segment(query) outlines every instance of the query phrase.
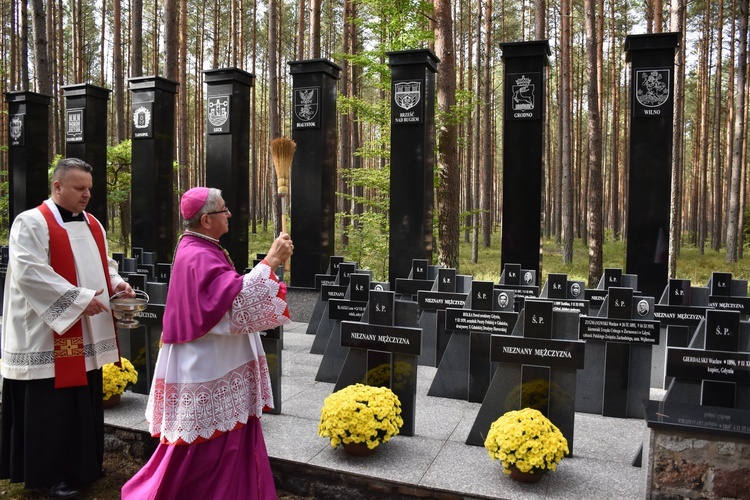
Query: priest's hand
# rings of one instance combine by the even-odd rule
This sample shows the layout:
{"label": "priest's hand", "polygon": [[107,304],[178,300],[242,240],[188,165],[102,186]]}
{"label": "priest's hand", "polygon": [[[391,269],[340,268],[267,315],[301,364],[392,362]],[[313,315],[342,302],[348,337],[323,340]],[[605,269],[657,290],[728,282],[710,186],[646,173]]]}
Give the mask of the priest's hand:
{"label": "priest's hand", "polygon": [[113,292],[116,294],[124,291],[124,296],[129,298],[133,298],[136,296],[135,292],[130,285],[126,282],[121,282],[118,286],[114,288]]}
{"label": "priest's hand", "polygon": [[83,314],[90,316],[98,314],[102,312],[109,312],[109,310],[99,299],[95,298],[100,295],[103,291],[103,289],[98,289],[94,297],[85,309],[84,308]]}

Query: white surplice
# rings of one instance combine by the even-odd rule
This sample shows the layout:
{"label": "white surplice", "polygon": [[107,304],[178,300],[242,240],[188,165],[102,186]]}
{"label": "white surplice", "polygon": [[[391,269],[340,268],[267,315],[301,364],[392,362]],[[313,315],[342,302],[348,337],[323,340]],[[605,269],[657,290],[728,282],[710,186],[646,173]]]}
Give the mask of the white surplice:
{"label": "white surplice", "polygon": [[[110,313],[102,313],[92,316],[81,315],[98,290],[104,291],[95,297],[109,309],[109,299],[106,279],[110,279],[113,290],[124,280],[117,274],[117,262],[108,258],[108,277],[104,275],[100,253],[87,222],[71,222],[63,223],[56,205],[50,200],[45,200],[58,222],[67,230],[76,264],[78,286],[74,286],[52,269],[49,258],[49,232],[43,214],[36,208],[20,213],[13,222],[9,236],[10,249],[4,295],[2,330],[2,356],[1,373],[4,378],[23,380],[54,378],[53,333],[64,334],[77,320],[82,319],[86,370],[98,369],[105,364],[119,360],[114,324]],[[89,218],[91,224],[99,223]]]}
{"label": "white surplice", "polygon": [[[268,329],[291,321],[283,314],[287,303],[278,297],[279,283],[270,278],[271,268],[261,263],[243,277],[243,288],[234,301],[231,308],[211,331],[192,341],[174,344],[164,343],[157,359],[153,384],[147,404],[146,416],[151,434],[170,444],[187,444],[212,438],[217,434],[231,431],[238,425],[245,424],[250,417],[260,417],[264,407],[274,408],[268,365],[258,330]],[[273,306],[265,308],[258,307],[259,301]]]}

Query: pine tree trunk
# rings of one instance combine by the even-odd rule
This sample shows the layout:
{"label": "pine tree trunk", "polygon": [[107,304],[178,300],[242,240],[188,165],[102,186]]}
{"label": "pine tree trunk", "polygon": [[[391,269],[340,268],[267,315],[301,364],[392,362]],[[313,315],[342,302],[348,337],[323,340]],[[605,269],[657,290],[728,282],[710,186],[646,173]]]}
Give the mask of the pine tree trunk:
{"label": "pine tree trunk", "polygon": [[438,80],[437,95],[438,113],[445,118],[437,133],[437,160],[438,182],[437,193],[438,209],[438,263],[448,268],[459,268],[459,231],[458,216],[460,180],[458,164],[457,123],[450,118],[456,103],[456,90],[455,57],[452,26],[451,4],[450,0],[435,0],[434,7],[435,25],[435,52],[441,63],[441,76]]}

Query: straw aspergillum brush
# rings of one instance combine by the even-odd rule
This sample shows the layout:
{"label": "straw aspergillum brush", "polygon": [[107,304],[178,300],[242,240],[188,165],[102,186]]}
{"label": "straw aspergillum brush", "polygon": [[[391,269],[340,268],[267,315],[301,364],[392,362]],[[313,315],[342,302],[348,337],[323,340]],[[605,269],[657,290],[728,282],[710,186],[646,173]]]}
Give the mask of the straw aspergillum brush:
{"label": "straw aspergillum brush", "polygon": [[[292,161],[296,148],[296,143],[291,139],[284,136],[271,140],[270,147],[277,177],[277,193],[281,200],[282,207],[281,226],[281,230],[288,233],[286,225],[287,205],[287,199],[289,192],[289,185],[290,169]],[[288,269],[288,264],[285,262],[285,269]]]}

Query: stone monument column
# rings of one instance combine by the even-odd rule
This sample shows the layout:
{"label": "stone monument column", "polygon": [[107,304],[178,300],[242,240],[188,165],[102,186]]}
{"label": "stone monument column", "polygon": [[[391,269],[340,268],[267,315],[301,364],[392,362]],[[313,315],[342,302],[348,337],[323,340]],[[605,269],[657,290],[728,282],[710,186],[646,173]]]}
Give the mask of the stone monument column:
{"label": "stone monument column", "polygon": [[171,262],[175,241],[174,216],[175,199],[173,170],[175,133],[175,96],[178,83],[156,76],[130,78],[132,108],[132,155],[131,198],[132,246],[155,253],[155,262]]}
{"label": "stone monument column", "polygon": [[48,129],[50,96],[25,91],[6,92],[6,101],[8,105],[9,185],[9,223],[11,224],[17,215],[26,210],[37,206],[49,196],[48,168],[49,164],[49,134]]}
{"label": "stone monument column", "polygon": [[625,40],[626,60],[631,63],[631,111],[629,149],[629,172],[626,265],[626,273],[637,275],[639,288],[645,296],[660,297],[668,283],[668,259],[670,215],[671,170],[673,137],[672,129],[673,113],[674,56],[680,37],[679,33],[661,33],[644,35],[628,35]]}
{"label": "stone monument column", "polygon": [[93,169],[93,183],[90,201],[87,208],[102,224],[107,230],[107,187],[106,176],[107,154],[107,108],[111,90],[89,84],[75,84],[61,87],[66,101],[66,133],[65,156],[79,158],[91,165]]}
{"label": "stone monument column", "polygon": [[229,220],[230,231],[221,238],[222,245],[227,248],[239,273],[248,267],[249,183],[250,159],[249,155],[250,139],[250,91],[254,81],[254,75],[236,68],[224,68],[204,71],[204,79],[207,85],[206,134],[206,186],[221,189],[224,200],[233,215]]}
{"label": "stone monument column", "polygon": [[433,232],[435,141],[435,76],[439,59],[429,49],[388,52],[391,74],[391,146],[390,201],[389,266],[389,282],[394,290],[396,278],[408,278],[413,259],[426,259],[431,263],[434,244]]}
{"label": "stone monument column", "polygon": [[542,195],[544,187],[544,135],[546,92],[546,69],[550,48],[547,40],[501,44],[504,67],[504,88],[503,165],[502,240],[501,249],[501,270],[508,263],[520,264],[522,269],[536,270],[536,276],[540,278],[542,261],[541,246]]}
{"label": "stone monument column", "polygon": [[325,273],[330,257],[334,255],[335,239],[337,146],[337,82],[340,77],[341,68],[325,58],[288,62],[293,80],[292,138],[296,143],[296,150],[290,173],[291,193],[291,224],[290,233],[295,243],[295,251],[290,263],[292,287],[315,288],[315,275]]}

